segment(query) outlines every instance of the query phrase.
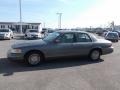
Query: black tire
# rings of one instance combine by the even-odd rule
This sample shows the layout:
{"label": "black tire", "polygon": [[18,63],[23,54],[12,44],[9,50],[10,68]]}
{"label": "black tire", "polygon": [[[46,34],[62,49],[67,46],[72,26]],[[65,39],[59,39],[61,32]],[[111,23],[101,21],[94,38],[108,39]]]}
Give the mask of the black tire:
{"label": "black tire", "polygon": [[25,61],[28,65],[33,66],[39,65],[43,60],[43,57],[41,53],[40,55],[40,53],[36,51],[31,51],[33,52],[29,52],[26,56],[25,54]]}
{"label": "black tire", "polygon": [[13,36],[11,34],[9,40],[13,39]]}
{"label": "black tire", "polygon": [[9,39],[10,40],[13,38],[10,36]]}
{"label": "black tire", "polygon": [[12,34],[12,39],[14,39],[14,36]]}
{"label": "black tire", "polygon": [[100,50],[94,49],[96,50],[92,50],[89,55],[89,56],[92,61],[96,61],[100,60],[101,52]]}

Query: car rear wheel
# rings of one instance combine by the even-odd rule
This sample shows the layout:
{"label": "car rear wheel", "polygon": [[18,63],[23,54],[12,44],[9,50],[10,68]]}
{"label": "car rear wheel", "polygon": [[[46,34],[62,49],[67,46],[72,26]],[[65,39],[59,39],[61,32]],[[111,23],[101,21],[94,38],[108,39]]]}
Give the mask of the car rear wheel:
{"label": "car rear wheel", "polygon": [[118,42],[118,40],[115,41]]}
{"label": "car rear wheel", "polygon": [[99,51],[101,50],[95,50],[91,51],[90,55],[90,59],[94,61],[96,61],[100,59],[101,52]]}
{"label": "car rear wheel", "polygon": [[36,52],[31,52],[27,54],[25,58],[26,58],[27,65],[28,64],[30,65],[33,66],[37,65],[41,63],[43,59],[42,60],[42,55],[40,53]]}

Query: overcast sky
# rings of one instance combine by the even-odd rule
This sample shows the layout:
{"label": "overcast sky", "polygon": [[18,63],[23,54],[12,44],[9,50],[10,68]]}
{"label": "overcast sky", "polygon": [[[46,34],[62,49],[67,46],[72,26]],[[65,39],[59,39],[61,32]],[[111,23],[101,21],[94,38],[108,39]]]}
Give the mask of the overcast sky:
{"label": "overcast sky", "polygon": [[[58,26],[58,15],[55,13],[60,12],[62,12],[63,13],[62,18],[62,26],[63,28],[88,27],[92,26],[94,27],[103,26],[107,26],[111,21],[115,21],[115,24],[120,24],[120,9],[119,11],[120,5],[120,0],[21,0],[22,2],[22,12],[23,22],[38,22],[45,23],[46,27],[57,28]],[[19,20],[19,0],[0,0],[0,21],[9,22],[18,22]]]}

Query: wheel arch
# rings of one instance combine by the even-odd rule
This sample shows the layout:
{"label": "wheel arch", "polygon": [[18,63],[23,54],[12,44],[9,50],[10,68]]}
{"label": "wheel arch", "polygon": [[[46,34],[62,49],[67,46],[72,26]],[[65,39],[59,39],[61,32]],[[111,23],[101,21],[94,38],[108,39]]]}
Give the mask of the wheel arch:
{"label": "wheel arch", "polygon": [[91,49],[89,54],[91,54],[91,52],[95,50],[99,50],[101,55],[102,55],[102,48],[100,47],[96,47]]}
{"label": "wheel arch", "polygon": [[36,52],[40,54],[41,56],[42,54],[43,61],[45,59],[45,55],[42,51],[38,50],[37,50],[33,49],[35,50],[30,50],[25,53],[24,56],[24,60],[28,54],[34,52]]}

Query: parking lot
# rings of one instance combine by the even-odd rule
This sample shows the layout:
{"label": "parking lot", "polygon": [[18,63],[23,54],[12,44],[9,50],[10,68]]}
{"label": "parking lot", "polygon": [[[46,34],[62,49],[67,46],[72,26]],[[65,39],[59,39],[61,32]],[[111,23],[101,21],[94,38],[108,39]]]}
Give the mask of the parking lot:
{"label": "parking lot", "polygon": [[1,40],[0,43],[0,90],[120,90],[120,45],[120,41],[117,43],[113,43],[114,51],[113,53],[105,56],[102,56],[100,61],[96,62],[92,62],[85,58],[79,58],[54,60],[55,61],[48,61],[36,67],[29,67],[24,64],[25,63],[19,62],[9,62],[6,58],[6,54],[8,49],[10,48],[11,44],[22,41],[23,40],[18,40],[12,39],[14,40]]}

